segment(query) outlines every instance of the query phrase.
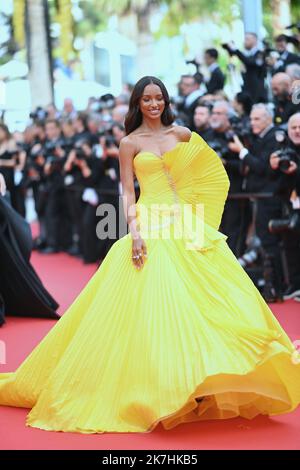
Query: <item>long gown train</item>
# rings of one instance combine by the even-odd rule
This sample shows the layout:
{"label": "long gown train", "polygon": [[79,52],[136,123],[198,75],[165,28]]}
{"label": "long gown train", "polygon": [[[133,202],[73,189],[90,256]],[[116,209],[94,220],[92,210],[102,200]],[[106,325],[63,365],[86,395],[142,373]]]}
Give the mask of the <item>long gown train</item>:
{"label": "long gown train", "polygon": [[4,197],[0,195],[0,326],[4,321],[4,315],[41,317],[59,319],[59,315],[56,312],[58,305],[56,301],[45,288],[30,262],[30,258],[32,249],[32,238],[29,224],[18,214]]}
{"label": "long gown train", "polygon": [[[226,236],[218,230],[229,186],[227,175],[219,158],[203,139],[193,132],[189,142],[181,142],[160,157],[151,152],[140,152],[134,159],[134,168],[142,191],[136,205],[141,232],[147,245],[148,257],[142,270],[134,269],[131,258],[131,235],[127,234],[114,243],[98,270],[65,314],[36,347],[15,372],[0,374],[0,404],[30,408],[26,425],[43,429],[87,433],[116,432],[151,432],[160,421],[167,430],[184,422],[240,416],[250,419],[259,414],[276,415],[294,410],[300,402],[300,362],[294,346],[226,243]],[[177,233],[183,224],[184,228],[181,238]],[[168,230],[171,236],[161,236]],[[169,212],[164,203],[173,208]]]}

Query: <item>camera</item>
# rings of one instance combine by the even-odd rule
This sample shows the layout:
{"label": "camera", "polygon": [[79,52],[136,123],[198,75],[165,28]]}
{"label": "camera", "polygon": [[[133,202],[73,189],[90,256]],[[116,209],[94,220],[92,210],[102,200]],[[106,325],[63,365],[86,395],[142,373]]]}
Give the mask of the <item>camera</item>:
{"label": "camera", "polygon": [[297,159],[297,154],[294,150],[287,148],[277,152],[277,156],[280,158],[279,163],[279,170],[283,172],[287,170],[290,166],[292,161],[296,161],[294,160]]}
{"label": "camera", "polygon": [[105,146],[108,148],[115,146],[117,146],[117,143],[115,138],[113,137],[115,136],[110,135],[106,135],[105,138]]}
{"label": "camera", "polygon": [[105,109],[112,109],[115,105],[115,99],[113,95],[109,93],[103,95],[97,100],[95,100],[91,106],[91,111],[98,113],[100,113]]}
{"label": "camera", "polygon": [[[290,35],[292,36],[287,35],[286,37],[288,42],[292,44],[296,47],[299,48],[300,45],[299,36],[298,37],[295,35]],[[300,21],[297,21],[299,22],[290,25],[285,28],[290,30],[295,28],[296,29],[298,30],[298,33],[300,33]]]}
{"label": "camera", "polygon": [[276,141],[277,141],[280,147],[280,148],[276,153],[275,151],[276,154],[279,158],[279,170],[282,172],[287,171],[290,166],[292,161],[296,161],[298,160],[298,156],[296,151],[290,148],[289,149],[287,135],[285,131],[281,129],[278,129],[275,134]]}
{"label": "camera", "polygon": [[86,155],[83,149],[79,147],[80,148],[75,148],[76,159],[79,160],[84,160],[86,157]]}
{"label": "camera", "polygon": [[232,49],[228,43],[223,43],[222,42],[221,47],[228,52],[231,56],[233,55],[233,51]]}
{"label": "camera", "polygon": [[276,234],[288,231],[296,232],[300,234],[300,215],[299,211],[294,211],[296,212],[292,213],[289,217],[281,219],[271,219],[269,222],[268,227],[270,232]]}
{"label": "camera", "polygon": [[[84,139],[81,139],[77,141],[74,147],[74,149],[77,161],[78,160],[83,160],[87,158],[88,156],[84,147],[85,146],[89,147],[90,149],[90,144],[88,140]],[[91,151],[92,153],[92,150]]]}
{"label": "camera", "polygon": [[41,107],[39,105],[34,111],[30,113],[29,117],[35,121],[41,121],[45,120],[48,116],[48,112]]}
{"label": "camera", "polygon": [[225,157],[227,153],[227,147],[222,143],[217,140],[210,140],[212,141],[207,141],[207,143],[216,153],[220,158],[225,158]]}
{"label": "camera", "polygon": [[226,137],[229,141],[234,139],[233,138],[235,134],[244,144],[250,143],[249,142],[252,135],[252,131],[250,125],[250,121],[249,123],[245,125],[238,116],[232,116],[229,118],[230,126],[231,124],[231,129],[226,133]]}

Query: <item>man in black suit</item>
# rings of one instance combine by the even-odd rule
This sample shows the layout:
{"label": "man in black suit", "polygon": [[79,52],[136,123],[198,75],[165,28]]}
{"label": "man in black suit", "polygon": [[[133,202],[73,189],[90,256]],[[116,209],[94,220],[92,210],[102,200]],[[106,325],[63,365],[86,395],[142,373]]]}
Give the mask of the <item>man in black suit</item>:
{"label": "man in black suit", "polygon": [[204,104],[200,104],[195,108],[194,117],[194,129],[205,141],[212,140],[213,136],[212,135],[212,130],[210,126],[210,118],[211,114],[209,106],[207,106]]}
{"label": "man in black suit", "polygon": [[[272,261],[276,276],[274,283],[275,290],[279,295],[282,288],[283,278],[279,245],[280,241],[279,235],[270,232],[268,227],[270,219],[280,219],[282,214],[282,202],[279,196],[276,195],[278,191],[280,183],[280,178],[270,178],[270,172],[269,161],[270,155],[278,149],[278,142],[276,138],[276,128],[273,123],[274,113],[267,104],[260,103],[253,106],[250,116],[253,139],[249,148],[245,148],[236,135],[234,138],[234,142],[228,145],[231,151],[238,153],[239,159],[243,162],[246,174],[246,183],[245,188],[246,192],[263,193],[271,193],[275,196],[265,199],[258,199],[257,203],[256,222],[256,232],[261,241],[263,247],[266,254]],[[263,294],[270,300],[269,292]]]}
{"label": "man in black suit", "polygon": [[254,103],[263,102],[267,102],[267,91],[265,86],[266,68],[264,53],[258,46],[258,39],[256,34],[249,32],[245,34],[245,51],[243,52],[237,49],[233,43],[227,44],[225,48],[227,49],[230,55],[235,55],[240,59],[244,66],[244,71],[242,74],[244,83],[243,84],[242,91],[247,92],[251,97]]}
{"label": "man in black suit", "polygon": [[291,116],[297,112],[299,108],[299,104],[293,103],[292,96],[292,81],[290,77],[287,73],[279,72],[272,77],[272,81],[271,83],[273,95],[273,101],[275,106],[275,110],[274,121],[275,125],[281,125],[288,122],[288,120]]}
{"label": "man in black suit", "polygon": [[[300,165],[300,114],[299,112],[290,117],[288,124],[288,140],[285,147],[291,151],[289,167],[280,168],[280,154],[276,153],[271,154],[270,159],[270,165],[273,175],[280,179],[280,195],[286,208],[285,214],[284,218],[295,217],[300,217]],[[284,293],[284,299],[291,299],[300,296],[300,232],[297,228],[297,224],[292,228],[282,231],[281,235],[283,239],[289,276],[289,285]],[[293,199],[291,196],[294,190]]]}
{"label": "man in black suit", "polygon": [[[229,131],[231,130],[230,118],[234,113],[229,103],[225,101],[216,101],[212,110],[210,119],[211,133],[210,137],[207,139],[207,143],[214,149],[221,159],[229,178],[230,182],[229,194],[242,192],[243,175],[242,170],[242,163],[234,152],[231,152],[228,146],[231,139]],[[236,256],[240,256],[244,251],[244,246],[245,238],[243,218],[245,207],[242,200],[228,198],[225,205],[221,223],[221,231],[228,236],[227,242],[230,248]]]}
{"label": "man in black suit", "polygon": [[206,50],[204,56],[204,61],[210,73],[210,79],[205,83],[208,94],[212,94],[223,89],[225,82],[225,76],[221,70],[217,62],[218,58],[218,51],[213,48]]}
{"label": "man in black suit", "polygon": [[192,75],[181,75],[180,88],[181,94],[183,97],[183,101],[177,108],[181,115],[183,119],[186,126],[193,130],[194,130],[194,125],[193,120],[195,108],[197,107],[200,98],[203,94],[203,90],[201,89],[196,77]]}
{"label": "man in black suit", "polygon": [[278,56],[276,59],[268,59],[272,61],[268,63],[272,66],[271,73],[273,75],[279,72],[286,72],[286,67],[291,64],[300,64],[300,57],[297,55],[288,51],[287,47],[288,45],[288,38],[285,34],[281,34],[275,38],[275,46]]}

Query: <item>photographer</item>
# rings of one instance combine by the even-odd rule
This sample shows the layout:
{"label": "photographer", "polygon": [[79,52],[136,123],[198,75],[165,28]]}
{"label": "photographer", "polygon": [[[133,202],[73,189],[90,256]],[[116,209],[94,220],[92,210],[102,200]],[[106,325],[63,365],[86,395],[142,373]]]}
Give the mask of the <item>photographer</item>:
{"label": "photographer", "polygon": [[218,91],[223,90],[225,82],[225,76],[221,70],[217,62],[219,54],[217,50],[213,48],[206,50],[204,56],[204,61],[207,67],[210,74],[209,80],[205,82],[208,94],[212,94]]}
{"label": "photographer", "polygon": [[265,87],[266,67],[264,53],[258,46],[258,39],[256,34],[249,32],[245,34],[245,41],[244,43],[245,49],[244,53],[237,49],[234,43],[222,44],[222,46],[231,56],[235,55],[240,59],[243,64],[245,69],[242,75],[244,80],[242,91],[248,93],[252,98],[254,103],[267,101],[267,92]]}
{"label": "photographer", "polygon": [[268,63],[271,67],[271,72],[273,76],[276,73],[282,72],[286,72],[286,67],[291,64],[300,64],[300,57],[293,53],[289,52],[287,48],[288,44],[291,40],[290,37],[284,34],[279,34],[275,39],[275,48],[277,53],[277,57],[268,57]]}
{"label": "photographer", "polygon": [[84,210],[84,204],[82,200],[82,195],[84,188],[91,177],[92,173],[90,161],[92,157],[92,149],[88,140],[81,139],[77,141],[73,148],[70,152],[64,165],[64,181],[66,197],[66,201],[71,220],[72,244],[68,251],[69,254],[76,256],[82,254],[83,225],[82,222]]}
{"label": "photographer", "polygon": [[293,103],[291,94],[292,87],[292,83],[291,79],[288,74],[280,72],[274,75],[271,82],[272,90],[274,98],[275,111],[274,116],[274,121],[275,125],[281,125],[287,123],[289,117],[297,112],[299,108],[299,105]]}
{"label": "photographer", "polygon": [[83,226],[82,239],[82,250],[83,258],[85,263],[92,263],[104,258],[107,252],[117,238],[113,238],[109,237],[102,240],[97,238],[96,227],[99,222],[99,217],[96,213],[97,207],[102,204],[110,204],[114,208],[116,215],[116,237],[118,237],[118,200],[119,192],[118,188],[119,182],[119,166],[118,159],[119,153],[118,149],[119,141],[119,137],[123,136],[124,129],[120,129],[121,135],[116,129],[116,125],[113,126],[112,134],[100,136],[98,145],[93,147],[93,152],[91,156],[88,160],[88,164],[91,172],[89,177],[85,181],[85,189],[82,196],[84,203],[82,226]]}
{"label": "photographer", "polygon": [[[283,218],[270,221],[269,227],[271,232],[280,233],[283,238],[287,261],[289,274],[289,284],[284,293],[284,299],[300,297],[300,206],[299,202],[300,192],[300,113],[296,113],[288,120],[288,141],[283,146],[282,150],[272,153],[270,157],[270,166],[272,170],[272,176],[280,179],[280,184],[278,188],[278,193],[282,199],[284,206]],[[292,190],[296,190],[296,197],[291,201]]]}
{"label": "photographer", "polygon": [[[229,148],[238,154],[240,159],[243,164],[246,175],[245,191],[249,192],[260,193],[276,193],[279,185],[278,179],[271,179],[269,172],[269,156],[278,149],[278,143],[276,139],[276,129],[273,123],[273,113],[267,104],[260,103],[253,106],[250,116],[251,126],[253,134],[253,138],[247,149],[237,136],[234,136],[234,142],[229,144]],[[274,298],[280,295],[283,278],[279,246],[280,239],[278,235],[269,232],[268,224],[270,219],[280,217],[282,208],[282,203],[280,197],[274,195],[273,197],[264,199],[257,199],[256,228],[256,232],[261,241],[265,254],[270,257],[274,266],[275,279],[272,288]],[[271,300],[269,292],[264,292],[265,299]]]}
{"label": "photographer", "polygon": [[[238,193],[242,191],[243,175],[242,170],[243,166],[236,154],[230,150],[229,145],[232,139],[230,117],[234,113],[227,101],[219,101],[214,104],[211,115],[210,124],[212,131],[211,136],[207,143],[214,149],[221,159],[227,172],[230,182],[230,186],[229,193]],[[226,202],[221,224],[221,229],[228,237],[228,244],[233,252],[237,255],[242,250],[241,246],[244,236],[243,234],[244,228],[242,221],[243,213],[243,203],[237,200],[229,199]]]}
{"label": "photographer", "polygon": [[177,104],[177,109],[180,114],[180,116],[183,120],[185,125],[191,129],[193,129],[193,121],[194,111],[198,104],[199,98],[203,95],[203,91],[200,89],[200,85],[195,76],[191,75],[182,75],[181,80],[179,86],[180,90],[180,94],[182,98],[182,102]]}
{"label": "photographer", "polygon": [[73,125],[74,131],[75,133],[73,138],[75,143],[76,142],[82,140],[89,140],[91,136],[88,127],[87,117],[84,113],[80,113],[73,121]]}
{"label": "photographer", "polygon": [[45,124],[46,140],[43,149],[45,161],[44,169],[45,187],[43,187],[45,204],[45,216],[46,228],[47,246],[42,253],[54,253],[69,247],[71,243],[71,235],[69,215],[67,209],[65,187],[64,189],[63,167],[66,160],[67,152],[64,148],[64,141],[62,138],[60,125],[58,121],[52,119],[48,119]]}
{"label": "photographer", "polygon": [[239,118],[242,128],[246,129],[246,130],[250,131],[250,115],[253,104],[253,102],[249,94],[242,92],[238,92],[234,98],[233,103],[233,107]]}
{"label": "photographer", "polygon": [[0,124],[0,171],[3,175],[6,182],[7,190],[9,191],[13,207],[17,210],[15,202],[15,191],[16,189],[14,176],[17,165],[18,149],[15,142],[6,125],[1,123]]}
{"label": "photographer", "polygon": [[194,130],[206,141],[213,140],[212,131],[210,124],[211,111],[209,106],[203,104],[199,104],[195,109],[194,114]]}

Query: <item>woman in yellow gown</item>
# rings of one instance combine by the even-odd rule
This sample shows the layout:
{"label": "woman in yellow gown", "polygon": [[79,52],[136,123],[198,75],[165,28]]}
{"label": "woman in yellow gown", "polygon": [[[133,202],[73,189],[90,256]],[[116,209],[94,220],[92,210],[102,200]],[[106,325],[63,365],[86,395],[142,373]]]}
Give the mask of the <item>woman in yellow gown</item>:
{"label": "woman in yellow gown", "polygon": [[[147,76],[138,81],[133,91],[125,123],[127,136],[122,139],[120,147],[120,163],[125,213],[130,231],[114,243],[100,267],[68,310],[14,373],[0,374],[0,404],[31,409],[26,421],[26,425],[46,430],[88,433],[117,432],[151,432],[160,421],[166,430],[185,422],[241,416],[250,419],[259,414],[276,415],[294,410],[300,402],[300,362],[295,348],[256,288],[227,245],[226,236],[218,230],[229,186],[228,178],[220,159],[201,137],[181,126],[173,126],[168,93],[162,82],[156,78]],[[134,194],[134,172],[139,182],[141,193],[136,203]]]}

